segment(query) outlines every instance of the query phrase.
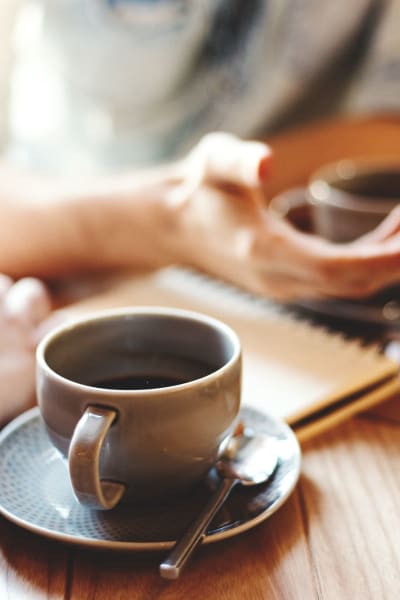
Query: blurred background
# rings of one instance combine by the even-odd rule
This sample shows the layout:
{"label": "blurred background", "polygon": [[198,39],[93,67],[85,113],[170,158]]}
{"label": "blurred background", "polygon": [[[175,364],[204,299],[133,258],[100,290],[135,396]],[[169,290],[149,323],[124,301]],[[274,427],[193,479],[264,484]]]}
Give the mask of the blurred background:
{"label": "blurred background", "polygon": [[338,114],[357,115],[398,112],[400,101],[399,34],[400,0],[352,0],[350,10],[348,0],[182,0],[0,0],[0,133],[3,152],[8,160],[42,169],[68,173],[93,171],[154,163],[183,155],[207,130],[222,129],[247,137],[271,135],[320,118]]}

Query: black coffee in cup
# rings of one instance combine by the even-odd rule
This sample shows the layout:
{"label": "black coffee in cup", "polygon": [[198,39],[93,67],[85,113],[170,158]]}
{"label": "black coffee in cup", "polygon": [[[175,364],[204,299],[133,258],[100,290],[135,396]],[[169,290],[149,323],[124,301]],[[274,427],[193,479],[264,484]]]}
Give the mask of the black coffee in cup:
{"label": "black coffee in cup", "polygon": [[[89,384],[95,387],[107,389],[128,390],[137,390],[156,389],[180,385],[203,377],[209,374],[214,370],[212,366],[200,361],[196,361],[185,358],[166,356],[149,355],[146,361],[146,356],[140,355],[138,362],[140,363],[135,368],[135,357],[132,358],[133,366],[131,372],[119,373],[98,378]],[[146,362],[149,366],[146,368]]]}
{"label": "black coffee in cup", "polygon": [[380,170],[380,171],[355,174],[353,177],[337,179],[331,185],[337,189],[367,200],[370,198],[374,200],[379,199],[400,199],[400,170]]}
{"label": "black coffee in cup", "polygon": [[162,375],[142,374],[144,375],[130,375],[107,378],[93,383],[93,387],[96,387],[108,389],[132,390],[149,389],[155,389],[179,385],[188,381],[186,379]]}

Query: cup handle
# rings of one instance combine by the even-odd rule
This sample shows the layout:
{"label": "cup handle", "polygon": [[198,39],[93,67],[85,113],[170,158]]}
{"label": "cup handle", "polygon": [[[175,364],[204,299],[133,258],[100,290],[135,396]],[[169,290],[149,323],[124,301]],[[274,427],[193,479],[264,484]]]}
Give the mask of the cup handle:
{"label": "cup handle", "polygon": [[108,480],[101,480],[99,473],[100,454],[104,440],[111,426],[118,414],[116,410],[97,406],[88,406],[76,426],[70,444],[68,457],[70,477],[74,492],[76,497],[81,504],[90,508],[106,510],[114,508],[120,500],[125,490],[125,486],[120,483]]}
{"label": "cup handle", "polygon": [[307,197],[307,188],[301,187],[289,189],[274,197],[269,204],[269,210],[279,218],[283,219],[299,230],[308,233],[314,233],[314,221],[311,209],[312,204]]}
{"label": "cup handle", "polygon": [[306,198],[307,194],[307,189],[304,187],[295,187],[283,191],[272,199],[269,204],[269,208],[276,214],[281,217],[286,218],[289,212],[293,209],[306,207],[308,203]]}

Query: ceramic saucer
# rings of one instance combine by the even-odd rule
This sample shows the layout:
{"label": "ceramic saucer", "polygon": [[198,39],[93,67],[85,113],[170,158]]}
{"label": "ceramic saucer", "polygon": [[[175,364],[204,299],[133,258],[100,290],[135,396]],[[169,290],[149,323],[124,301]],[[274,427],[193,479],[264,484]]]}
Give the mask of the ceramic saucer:
{"label": "ceramic saucer", "polygon": [[[0,513],[18,525],[39,534],[62,541],[88,546],[125,550],[167,549],[172,546],[204,504],[210,493],[210,479],[191,494],[177,500],[169,499],[162,503],[140,507],[120,507],[108,512],[92,510],[81,507],[75,499],[69,480],[67,464],[48,439],[38,409],[34,408],[20,416],[3,429],[0,435]],[[264,431],[275,439],[279,458],[277,466],[271,479],[265,484],[251,488],[237,486],[208,529],[204,542],[211,542],[232,536],[251,528],[267,518],[280,507],[292,491],[299,477],[300,465],[300,450],[296,439],[290,428],[280,420],[251,408],[242,408],[242,418],[246,425],[257,431]]]}

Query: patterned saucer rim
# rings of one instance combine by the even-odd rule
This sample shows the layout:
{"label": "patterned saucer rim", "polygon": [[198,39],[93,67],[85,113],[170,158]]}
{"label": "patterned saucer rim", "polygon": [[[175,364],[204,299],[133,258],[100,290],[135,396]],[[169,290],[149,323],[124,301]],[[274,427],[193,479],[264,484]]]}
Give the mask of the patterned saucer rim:
{"label": "patterned saucer rim", "polygon": [[[91,539],[52,530],[30,522],[17,516],[4,507],[0,498],[0,514],[8,520],[18,526],[33,533],[49,539],[69,544],[91,548],[122,551],[151,551],[168,550],[174,546],[177,540],[143,541],[119,541],[104,539]],[[275,513],[287,500],[296,486],[300,476],[301,466],[301,450],[297,439],[291,428],[284,422],[268,413],[252,407],[248,407],[254,412],[273,420],[278,426],[281,432],[290,442],[293,447],[294,463],[291,475],[292,479],[288,487],[271,506],[266,507],[261,513],[240,523],[236,522],[216,531],[208,532],[203,539],[202,544],[212,543],[236,536],[257,526]],[[35,407],[21,414],[4,427],[0,433],[0,451],[4,442],[23,426],[33,424],[35,420],[41,419],[39,408]]]}

